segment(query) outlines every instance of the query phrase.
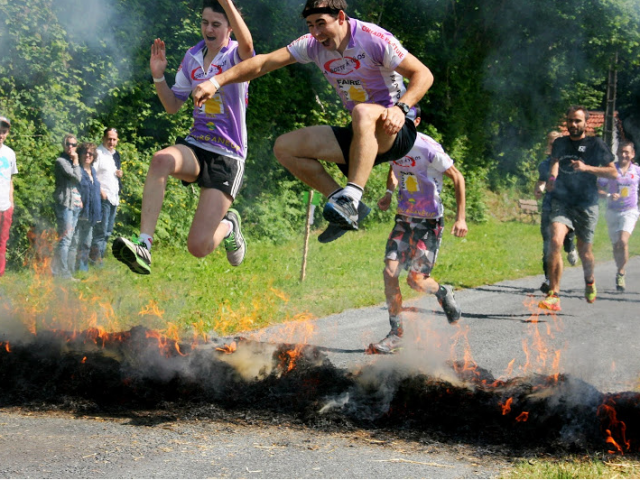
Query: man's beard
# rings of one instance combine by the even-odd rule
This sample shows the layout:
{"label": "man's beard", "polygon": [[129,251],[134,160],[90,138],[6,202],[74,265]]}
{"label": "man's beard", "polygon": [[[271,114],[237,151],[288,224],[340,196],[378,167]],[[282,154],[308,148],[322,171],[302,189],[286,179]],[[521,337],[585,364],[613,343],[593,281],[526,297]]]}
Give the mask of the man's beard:
{"label": "man's beard", "polygon": [[575,129],[569,129],[570,136],[575,138],[576,137],[580,137],[584,134],[585,130],[586,129],[573,128]]}

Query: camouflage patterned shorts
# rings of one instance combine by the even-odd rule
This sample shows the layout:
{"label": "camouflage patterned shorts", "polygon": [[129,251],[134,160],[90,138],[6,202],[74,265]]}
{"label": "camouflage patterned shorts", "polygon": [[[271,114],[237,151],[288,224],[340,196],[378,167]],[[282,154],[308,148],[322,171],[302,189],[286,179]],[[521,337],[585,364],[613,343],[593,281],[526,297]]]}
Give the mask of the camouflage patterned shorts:
{"label": "camouflage patterned shorts", "polygon": [[396,223],[387,241],[385,256],[386,260],[398,261],[403,269],[429,276],[435,264],[441,241],[444,224],[443,218],[435,220],[396,215],[395,219]]}

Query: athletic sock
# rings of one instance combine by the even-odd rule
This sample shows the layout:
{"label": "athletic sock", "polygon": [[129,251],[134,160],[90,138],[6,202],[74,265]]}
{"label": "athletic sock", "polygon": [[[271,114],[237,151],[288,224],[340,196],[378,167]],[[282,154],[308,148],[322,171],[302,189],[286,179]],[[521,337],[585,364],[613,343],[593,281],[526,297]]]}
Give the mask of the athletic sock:
{"label": "athletic sock", "polygon": [[401,318],[400,320],[400,315],[389,315],[389,320],[392,332],[397,332],[399,337],[400,336],[402,335],[403,328]]}
{"label": "athletic sock", "polygon": [[223,219],[220,223],[228,226],[229,228],[228,232],[227,233],[224,237],[225,238],[229,237],[233,230],[233,226],[232,222],[226,219]]}
{"label": "athletic sock", "polygon": [[343,190],[344,189],[340,188],[336,190],[329,195],[328,196],[327,198],[330,199],[337,194],[342,192]]}
{"label": "athletic sock", "polygon": [[145,245],[148,251],[150,251],[153,243],[153,239],[150,235],[141,233],[139,237],[139,240],[143,242]]}
{"label": "athletic sock", "polygon": [[356,205],[361,201],[363,194],[363,188],[359,186],[354,183],[349,182],[343,190],[343,194],[352,198],[356,201]]}

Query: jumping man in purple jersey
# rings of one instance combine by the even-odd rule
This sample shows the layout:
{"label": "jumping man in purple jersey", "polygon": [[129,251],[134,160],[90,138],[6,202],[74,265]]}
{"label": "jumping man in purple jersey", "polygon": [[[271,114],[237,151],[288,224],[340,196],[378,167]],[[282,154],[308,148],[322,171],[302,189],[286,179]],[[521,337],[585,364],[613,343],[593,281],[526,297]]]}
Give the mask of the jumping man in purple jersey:
{"label": "jumping man in purple jersey", "polygon": [[[162,207],[168,176],[174,176],[185,184],[196,183],[200,186],[200,199],[192,222],[187,244],[189,252],[196,257],[205,257],[223,241],[231,266],[238,266],[243,261],[246,249],[238,212],[230,208],[242,184],[245,160],[247,151],[246,110],[248,99],[248,82],[228,86],[196,105],[193,112],[194,124],[188,135],[174,145],[157,152],[152,159],[145,183],[142,204],[140,238],[133,242],[120,237],[114,241],[113,255],[136,273],[149,275],[151,260],[150,253],[157,222]],[[232,0],[204,0],[201,21],[202,41],[187,51],[176,76],[175,85],[170,88],[165,80],[164,73],[167,66],[164,41],[156,38],[151,49],[150,68],[159,98],[168,113],[177,113],[196,87],[237,64],[254,56],[252,36]],[[237,41],[230,40],[232,30]]]}
{"label": "jumping man in purple jersey", "polygon": [[[221,86],[248,81],[295,62],[316,64],[334,88],[351,114],[352,122],[348,127],[312,126],[293,131],[279,137],[275,142],[274,153],[280,163],[306,184],[328,197],[323,214],[330,223],[329,228],[319,238],[323,243],[334,240],[347,230],[358,230],[358,222],[368,214],[369,208],[360,201],[373,165],[403,157],[413,146],[416,136],[412,108],[422,98],[434,81],[429,69],[403,47],[393,35],[378,26],[351,18],[345,12],[347,5],[345,0],[307,0],[301,16],[305,18],[310,33],[299,38],[286,47],[264,55],[259,55],[199,85],[193,93],[196,105],[201,105],[213,96]],[[348,184],[342,189],[317,160],[319,159],[338,164],[348,177]],[[410,81],[405,88],[403,77]]]}

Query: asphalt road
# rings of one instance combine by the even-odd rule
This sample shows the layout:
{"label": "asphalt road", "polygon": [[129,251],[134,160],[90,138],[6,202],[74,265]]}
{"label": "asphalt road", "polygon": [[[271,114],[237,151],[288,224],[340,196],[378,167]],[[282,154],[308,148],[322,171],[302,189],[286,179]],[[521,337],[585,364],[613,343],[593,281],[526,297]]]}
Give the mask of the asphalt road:
{"label": "asphalt road", "polygon": [[[124,418],[71,416],[64,413],[1,409],[0,414],[0,478],[458,478],[485,478],[499,475],[509,459],[502,452],[477,446],[445,445],[426,438],[408,440],[374,431],[323,432],[289,425],[254,423],[248,416],[238,422],[143,416]],[[338,368],[355,369],[372,363],[383,368],[408,368],[436,375],[443,374],[445,363],[453,359],[468,361],[492,372],[495,377],[507,378],[533,373],[571,373],[606,393],[637,389],[640,381],[640,325],[636,308],[640,298],[640,258],[633,258],[628,265],[626,293],[615,293],[613,262],[599,263],[595,271],[599,293],[596,303],[587,305],[583,296],[584,285],[580,266],[565,270],[561,295],[563,311],[556,315],[542,315],[535,305],[542,297],[538,290],[542,277],[530,277],[455,293],[464,315],[457,326],[449,325],[433,297],[424,297],[407,304],[406,348],[396,356],[364,356],[366,345],[385,336],[389,328],[385,306],[353,310],[323,318],[302,327],[287,325],[258,332],[253,337],[266,341],[306,342],[321,348]]]}

